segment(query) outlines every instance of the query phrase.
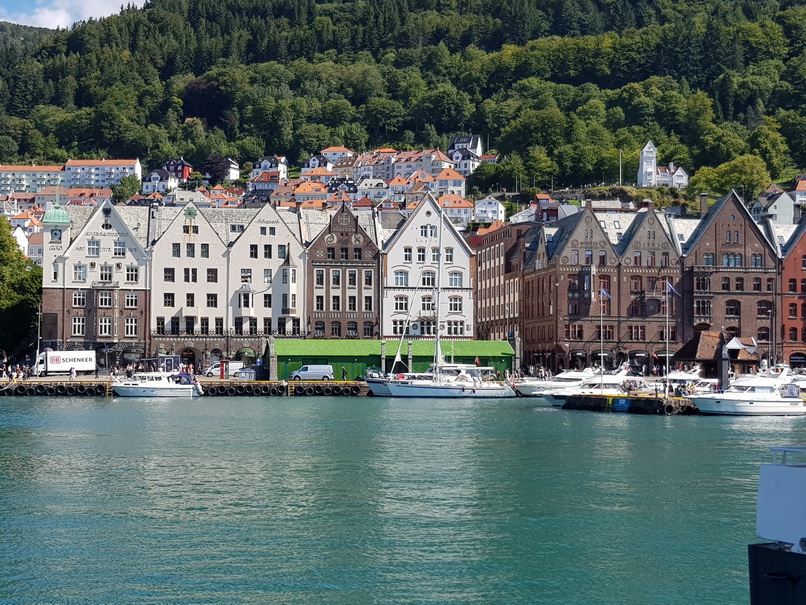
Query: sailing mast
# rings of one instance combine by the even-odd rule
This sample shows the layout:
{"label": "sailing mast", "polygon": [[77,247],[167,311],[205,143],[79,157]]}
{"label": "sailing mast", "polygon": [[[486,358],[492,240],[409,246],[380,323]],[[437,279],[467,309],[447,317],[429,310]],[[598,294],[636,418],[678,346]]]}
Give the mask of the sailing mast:
{"label": "sailing mast", "polygon": [[438,200],[434,200],[438,209],[437,215],[439,220],[438,245],[438,261],[434,287],[434,296],[436,308],[435,342],[434,355],[434,373],[435,379],[439,379],[439,369],[441,364],[442,358],[441,348],[440,344],[441,328],[440,322],[441,318],[441,282],[443,263],[443,235],[444,227],[443,223],[444,219],[441,205]]}
{"label": "sailing mast", "polygon": [[667,287],[665,288],[666,304],[665,327],[665,337],[666,355],[665,372],[667,388],[668,390],[668,380],[670,359],[669,356],[669,331],[670,309],[670,301],[671,303],[669,287],[670,285],[668,276],[667,279]]}

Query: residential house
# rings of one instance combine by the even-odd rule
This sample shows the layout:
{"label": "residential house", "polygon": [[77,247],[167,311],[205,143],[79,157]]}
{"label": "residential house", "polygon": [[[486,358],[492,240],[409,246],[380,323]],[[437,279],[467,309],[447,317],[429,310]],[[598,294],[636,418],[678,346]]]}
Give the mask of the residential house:
{"label": "residential house", "polygon": [[47,186],[56,186],[62,183],[65,177],[64,166],[56,165],[0,165],[0,194],[8,195],[14,192],[36,192]]}
{"label": "residential house", "polygon": [[[343,146],[331,146],[321,150],[320,154],[323,156],[333,165],[343,158],[355,158],[356,153]],[[330,167],[329,170],[333,170],[333,167]]]}
{"label": "residential house", "polygon": [[439,173],[435,178],[436,182],[436,190],[439,195],[448,194],[453,194],[464,198],[466,181],[465,177],[460,174],[452,168],[446,168]]}
{"label": "residential house", "polygon": [[114,185],[120,184],[122,178],[128,176],[134,176],[142,182],[142,168],[138,159],[111,159],[109,160],[70,160],[65,164],[63,184],[70,188],[108,188]]}
{"label": "residential house", "polygon": [[438,202],[442,208],[443,212],[456,227],[460,231],[464,231],[469,223],[473,220],[473,214],[474,206],[470,201],[458,195],[448,193],[440,196]]}
{"label": "residential house", "polygon": [[312,156],[305,162],[301,165],[301,176],[306,174],[307,172],[318,169],[327,173],[331,173],[334,163],[323,155],[318,154]]}
{"label": "residential house", "polygon": [[482,199],[476,201],[474,209],[474,216],[473,221],[485,223],[491,223],[495,221],[504,221],[506,217],[505,209],[502,203],[491,195]]}
{"label": "residential house", "polygon": [[453,136],[449,139],[448,148],[448,155],[450,155],[457,150],[466,149],[473,153],[477,157],[483,156],[483,146],[482,137],[478,135],[471,135],[463,134]]}
{"label": "residential house", "polygon": [[469,177],[478,167],[481,163],[480,157],[468,148],[460,148],[448,153],[449,156],[454,165],[455,170],[464,177]]}
{"label": "residential house", "polygon": [[781,224],[794,224],[799,222],[801,211],[792,198],[788,193],[781,191],[777,192],[767,193],[760,196],[750,205],[750,211],[754,219],[758,223],[762,223],[764,219],[768,217],[772,221]]}
{"label": "residential house", "polygon": [[357,186],[357,194],[359,198],[366,197],[373,201],[376,204],[390,196],[390,190],[385,180],[378,178],[364,178],[359,180]]}
{"label": "residential house", "polygon": [[184,158],[180,157],[180,158],[170,160],[163,165],[163,169],[173,175],[177,179],[179,183],[184,183],[188,181],[193,170],[193,166],[187,162]]}
{"label": "residential house", "polygon": [[288,166],[287,159],[283,156],[264,156],[254,162],[250,177],[252,180],[263,172],[278,173],[281,181],[288,179]]}
{"label": "residential house", "polygon": [[147,174],[144,179],[142,185],[142,191],[146,196],[155,192],[164,193],[170,192],[178,188],[179,184],[179,179],[172,173],[166,170],[160,169],[156,169]]}

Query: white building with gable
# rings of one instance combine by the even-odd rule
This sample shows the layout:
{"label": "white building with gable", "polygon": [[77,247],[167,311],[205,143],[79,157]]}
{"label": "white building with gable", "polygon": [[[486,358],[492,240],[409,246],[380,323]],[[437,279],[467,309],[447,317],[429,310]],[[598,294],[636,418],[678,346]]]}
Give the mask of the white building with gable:
{"label": "white building with gable", "polygon": [[382,338],[393,339],[402,337],[433,339],[439,328],[441,339],[472,339],[474,322],[473,280],[475,273],[475,255],[450,220],[441,210],[430,193],[414,210],[393,236],[387,241],[383,251],[382,329]]}

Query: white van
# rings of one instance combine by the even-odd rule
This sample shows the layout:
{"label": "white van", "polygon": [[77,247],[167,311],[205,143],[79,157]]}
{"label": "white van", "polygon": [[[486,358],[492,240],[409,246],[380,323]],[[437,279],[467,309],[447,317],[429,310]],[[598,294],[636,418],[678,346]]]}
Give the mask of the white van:
{"label": "white van", "polygon": [[290,380],[321,380],[325,381],[334,379],[334,371],[332,365],[305,365],[290,374]]}
{"label": "white van", "polygon": [[[231,361],[227,362],[224,362],[228,364],[227,371],[227,378],[234,377],[235,373],[244,367],[244,363],[239,361]],[[203,374],[208,377],[220,377],[220,366],[221,362],[217,362],[204,370]]]}

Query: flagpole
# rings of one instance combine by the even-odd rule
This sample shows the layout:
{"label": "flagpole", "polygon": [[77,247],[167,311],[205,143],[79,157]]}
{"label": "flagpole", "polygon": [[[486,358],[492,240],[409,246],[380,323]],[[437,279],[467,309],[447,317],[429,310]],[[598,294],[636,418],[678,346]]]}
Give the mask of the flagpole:
{"label": "flagpole", "polygon": [[666,343],[666,372],[665,370],[667,389],[668,389],[669,361],[669,327],[670,305],[670,294],[667,287],[667,291],[665,292],[666,298],[666,325],[665,329]]}
{"label": "flagpole", "polygon": [[605,299],[603,290],[604,286],[601,286],[602,290],[600,293],[600,389],[603,394],[604,390],[603,383],[604,369],[603,364],[604,342],[603,319],[603,311],[604,299]]}

